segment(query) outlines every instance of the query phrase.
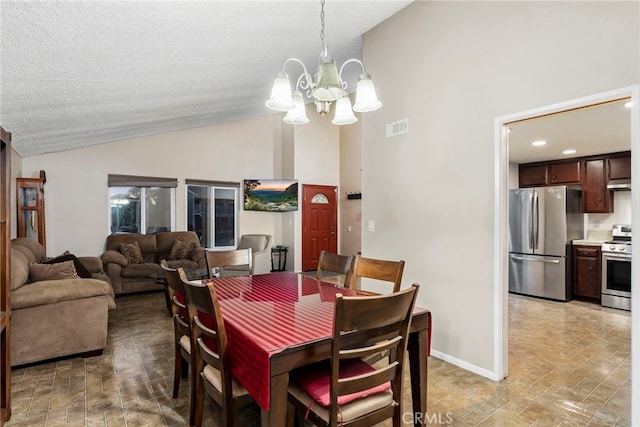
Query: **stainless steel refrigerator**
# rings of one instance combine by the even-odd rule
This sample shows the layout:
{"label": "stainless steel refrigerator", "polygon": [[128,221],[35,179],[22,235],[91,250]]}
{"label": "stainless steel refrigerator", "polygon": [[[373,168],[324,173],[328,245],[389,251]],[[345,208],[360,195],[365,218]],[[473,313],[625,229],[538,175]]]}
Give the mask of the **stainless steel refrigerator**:
{"label": "stainless steel refrigerator", "polygon": [[509,191],[509,291],[516,293],[564,301],[571,300],[572,280],[571,245],[572,239],[583,239],[584,216],[581,212],[581,191],[563,186],[545,187],[514,189]]}

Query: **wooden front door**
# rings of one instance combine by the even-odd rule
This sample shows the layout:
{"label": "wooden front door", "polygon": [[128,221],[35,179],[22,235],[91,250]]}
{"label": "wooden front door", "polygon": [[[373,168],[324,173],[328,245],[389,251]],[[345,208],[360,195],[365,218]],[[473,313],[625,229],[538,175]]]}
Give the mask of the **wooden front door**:
{"label": "wooden front door", "polygon": [[303,185],[302,218],[302,270],[305,271],[317,269],[319,256],[322,250],[329,252],[337,253],[337,206],[336,201],[337,187],[333,186],[311,185]]}

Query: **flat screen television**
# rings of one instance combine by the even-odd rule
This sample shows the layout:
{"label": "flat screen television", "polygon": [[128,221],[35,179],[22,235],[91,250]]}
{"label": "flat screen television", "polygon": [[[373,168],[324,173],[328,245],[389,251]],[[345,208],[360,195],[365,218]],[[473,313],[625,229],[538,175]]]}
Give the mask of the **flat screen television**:
{"label": "flat screen television", "polygon": [[244,210],[275,212],[285,212],[298,210],[298,180],[253,179],[244,179]]}

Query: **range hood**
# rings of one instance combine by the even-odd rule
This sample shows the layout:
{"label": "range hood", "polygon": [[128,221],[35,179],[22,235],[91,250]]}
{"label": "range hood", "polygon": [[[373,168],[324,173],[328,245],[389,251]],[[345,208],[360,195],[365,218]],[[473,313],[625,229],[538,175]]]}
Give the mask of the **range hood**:
{"label": "range hood", "polygon": [[619,191],[630,191],[631,189],[631,180],[629,179],[618,179],[616,180],[609,180],[607,187],[609,189]]}

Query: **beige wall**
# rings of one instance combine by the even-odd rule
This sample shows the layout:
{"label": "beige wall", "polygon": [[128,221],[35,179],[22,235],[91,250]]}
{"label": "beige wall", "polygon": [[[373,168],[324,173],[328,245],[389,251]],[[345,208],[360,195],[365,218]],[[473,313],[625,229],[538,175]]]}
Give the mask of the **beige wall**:
{"label": "beige wall", "polygon": [[340,127],[340,187],[338,197],[340,206],[339,253],[346,254],[355,254],[361,250],[361,221],[362,201],[357,199],[346,200],[346,192],[360,192],[362,187],[361,181],[362,135],[362,117],[367,114],[357,114],[359,121],[355,124]]}
{"label": "beige wall", "polygon": [[[338,186],[340,179],[340,128],[332,124],[333,114],[322,117],[315,112],[315,105],[307,105],[307,114],[311,122],[305,126],[294,126],[295,155],[294,153],[295,174],[300,184],[300,194],[302,194],[302,185],[306,184]],[[294,239],[294,248],[300,248],[293,253],[294,270],[299,271],[302,267],[302,255],[301,250],[302,246],[301,233],[301,209],[292,218],[292,223]]]}
{"label": "beige wall", "polygon": [[[331,125],[329,119],[319,117],[310,109],[311,124],[301,127],[282,124],[280,114],[139,138],[67,151],[24,158],[19,176],[37,176],[40,169],[45,169],[47,176],[45,191],[47,234],[47,251],[51,256],[69,250],[80,255],[99,255],[103,251],[105,239],[109,231],[107,174],[120,174],[178,178],[176,193],[176,229],[186,230],[185,208],[186,204],[184,179],[203,179],[241,182],[244,178],[294,178],[303,183],[337,185],[339,181],[339,134],[336,126]],[[241,206],[239,213],[239,233],[267,233],[273,236],[273,244],[285,244],[291,248],[288,264],[289,269],[299,269],[299,264],[294,264],[297,256],[295,248],[300,248],[300,211],[292,213],[275,213],[244,211]]]}
{"label": "beige wall", "polygon": [[[363,254],[407,261],[403,284],[422,283],[417,304],[430,308],[434,315],[433,354],[490,377],[497,357],[494,353],[494,147],[494,119],[500,116],[639,83],[639,2],[416,2],[364,35],[364,59],[385,107],[363,118],[362,192]],[[390,139],[384,138],[384,124],[408,117],[410,133]],[[368,220],[375,220],[376,232],[365,232]]]}

